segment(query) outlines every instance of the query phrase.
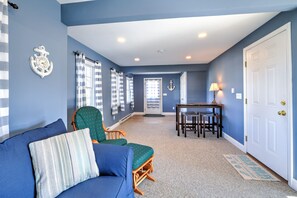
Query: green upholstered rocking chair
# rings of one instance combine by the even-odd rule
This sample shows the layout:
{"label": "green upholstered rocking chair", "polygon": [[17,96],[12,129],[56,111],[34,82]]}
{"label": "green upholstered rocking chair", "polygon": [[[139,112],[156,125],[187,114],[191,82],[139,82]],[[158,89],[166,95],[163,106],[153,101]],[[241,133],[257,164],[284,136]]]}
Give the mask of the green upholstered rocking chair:
{"label": "green upholstered rocking chair", "polygon": [[120,137],[125,136],[126,136],[126,132],[119,130],[111,131],[106,129],[102,121],[102,115],[100,111],[96,108],[91,106],[80,107],[76,112],[75,111],[72,117],[72,125],[74,129],[74,130],[78,130],[86,128],[90,128],[90,133],[93,143],[111,144],[118,145],[125,145],[127,144],[127,140],[123,138]]}

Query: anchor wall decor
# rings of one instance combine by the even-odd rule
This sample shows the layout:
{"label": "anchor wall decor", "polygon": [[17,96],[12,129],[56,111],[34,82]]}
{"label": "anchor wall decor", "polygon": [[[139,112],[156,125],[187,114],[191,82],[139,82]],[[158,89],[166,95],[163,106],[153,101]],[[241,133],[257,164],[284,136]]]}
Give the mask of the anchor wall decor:
{"label": "anchor wall decor", "polygon": [[175,88],[175,86],[172,79],[171,81],[170,79],[169,84],[167,87],[169,91],[173,91]]}
{"label": "anchor wall decor", "polygon": [[42,78],[46,76],[50,75],[53,69],[53,64],[52,62],[48,60],[47,56],[49,55],[49,52],[46,51],[44,45],[43,47],[42,45],[34,49],[34,51],[40,54],[36,55],[38,54],[34,54],[34,56],[31,56],[30,59],[31,67],[34,72]]}

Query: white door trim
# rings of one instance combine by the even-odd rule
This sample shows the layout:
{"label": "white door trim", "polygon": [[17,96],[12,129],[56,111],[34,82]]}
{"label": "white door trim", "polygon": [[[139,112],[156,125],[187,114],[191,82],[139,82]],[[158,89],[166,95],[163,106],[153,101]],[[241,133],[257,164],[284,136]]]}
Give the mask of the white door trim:
{"label": "white door trim", "polygon": [[[187,72],[183,72],[180,77],[180,103],[182,104],[186,104],[187,102]],[[183,78],[184,80],[184,81],[182,80]]]}
{"label": "white door trim", "polygon": [[143,97],[144,101],[144,111],[145,115],[147,113],[146,110],[146,104],[147,106],[146,101],[145,94],[146,96],[145,90],[146,92],[145,83],[146,79],[154,79],[161,80],[160,89],[160,114],[164,113],[163,112],[163,86],[162,79],[161,77],[157,78],[150,77],[152,78],[144,78],[144,79],[143,83],[144,81],[143,87],[144,85],[143,89],[144,93],[144,99]]}
{"label": "white door trim", "polygon": [[[271,38],[280,33],[286,31],[287,39],[286,37],[287,45],[287,82],[288,88],[287,86],[288,100],[288,106],[289,106],[287,114],[288,118],[288,154],[288,182],[289,186],[290,186],[296,190],[296,185],[293,185],[294,178],[293,177],[293,115],[292,111],[293,109],[292,100],[293,102],[292,93],[292,68],[291,45],[291,23],[289,22],[276,30],[267,35],[255,42],[243,49],[243,71],[244,97],[245,101],[247,97],[247,68],[245,67],[245,63],[247,59],[246,54],[248,50]],[[244,151],[247,152],[247,143],[245,138],[247,135],[247,105],[244,101]]]}

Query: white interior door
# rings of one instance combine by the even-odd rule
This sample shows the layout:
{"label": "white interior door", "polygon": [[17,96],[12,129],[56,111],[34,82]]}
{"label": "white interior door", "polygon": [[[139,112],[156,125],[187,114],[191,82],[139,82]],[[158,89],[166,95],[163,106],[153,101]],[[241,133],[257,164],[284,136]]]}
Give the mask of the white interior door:
{"label": "white interior door", "polygon": [[182,104],[186,104],[187,102],[187,72],[183,72],[180,78],[180,103]]}
{"label": "white interior door", "polygon": [[287,113],[289,108],[288,95],[287,71],[288,67],[287,62],[287,33],[284,31],[274,36],[251,48],[246,51],[247,64],[246,75],[246,84],[247,104],[246,108],[247,112],[247,133],[248,137],[247,144],[247,152],[251,154],[285,179],[288,177],[288,164],[288,117]]}
{"label": "white interior door", "polygon": [[162,78],[144,78],[144,108],[145,114],[161,114],[162,112]]}

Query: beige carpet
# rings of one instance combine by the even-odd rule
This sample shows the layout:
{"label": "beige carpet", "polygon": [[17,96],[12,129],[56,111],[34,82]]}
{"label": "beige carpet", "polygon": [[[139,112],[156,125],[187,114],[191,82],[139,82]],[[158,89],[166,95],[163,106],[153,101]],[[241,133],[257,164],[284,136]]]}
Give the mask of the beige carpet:
{"label": "beige carpet", "polygon": [[145,195],[143,196],[136,195],[136,197],[149,197],[153,198],[166,197],[170,198],[177,197],[229,197],[278,197],[297,196],[297,193],[293,190],[284,182],[250,181],[244,180],[228,162],[224,158],[223,154],[244,154],[223,138],[217,138],[209,132],[204,140],[201,136],[199,139],[192,133],[188,133],[187,139],[182,136],[178,137],[175,130],[175,116],[158,117],[156,118],[152,117],[134,116],[117,128],[127,131],[127,141],[148,145],[154,148],[155,152],[154,171],[153,175],[157,182],[146,180],[139,185],[140,189],[144,191]]}

